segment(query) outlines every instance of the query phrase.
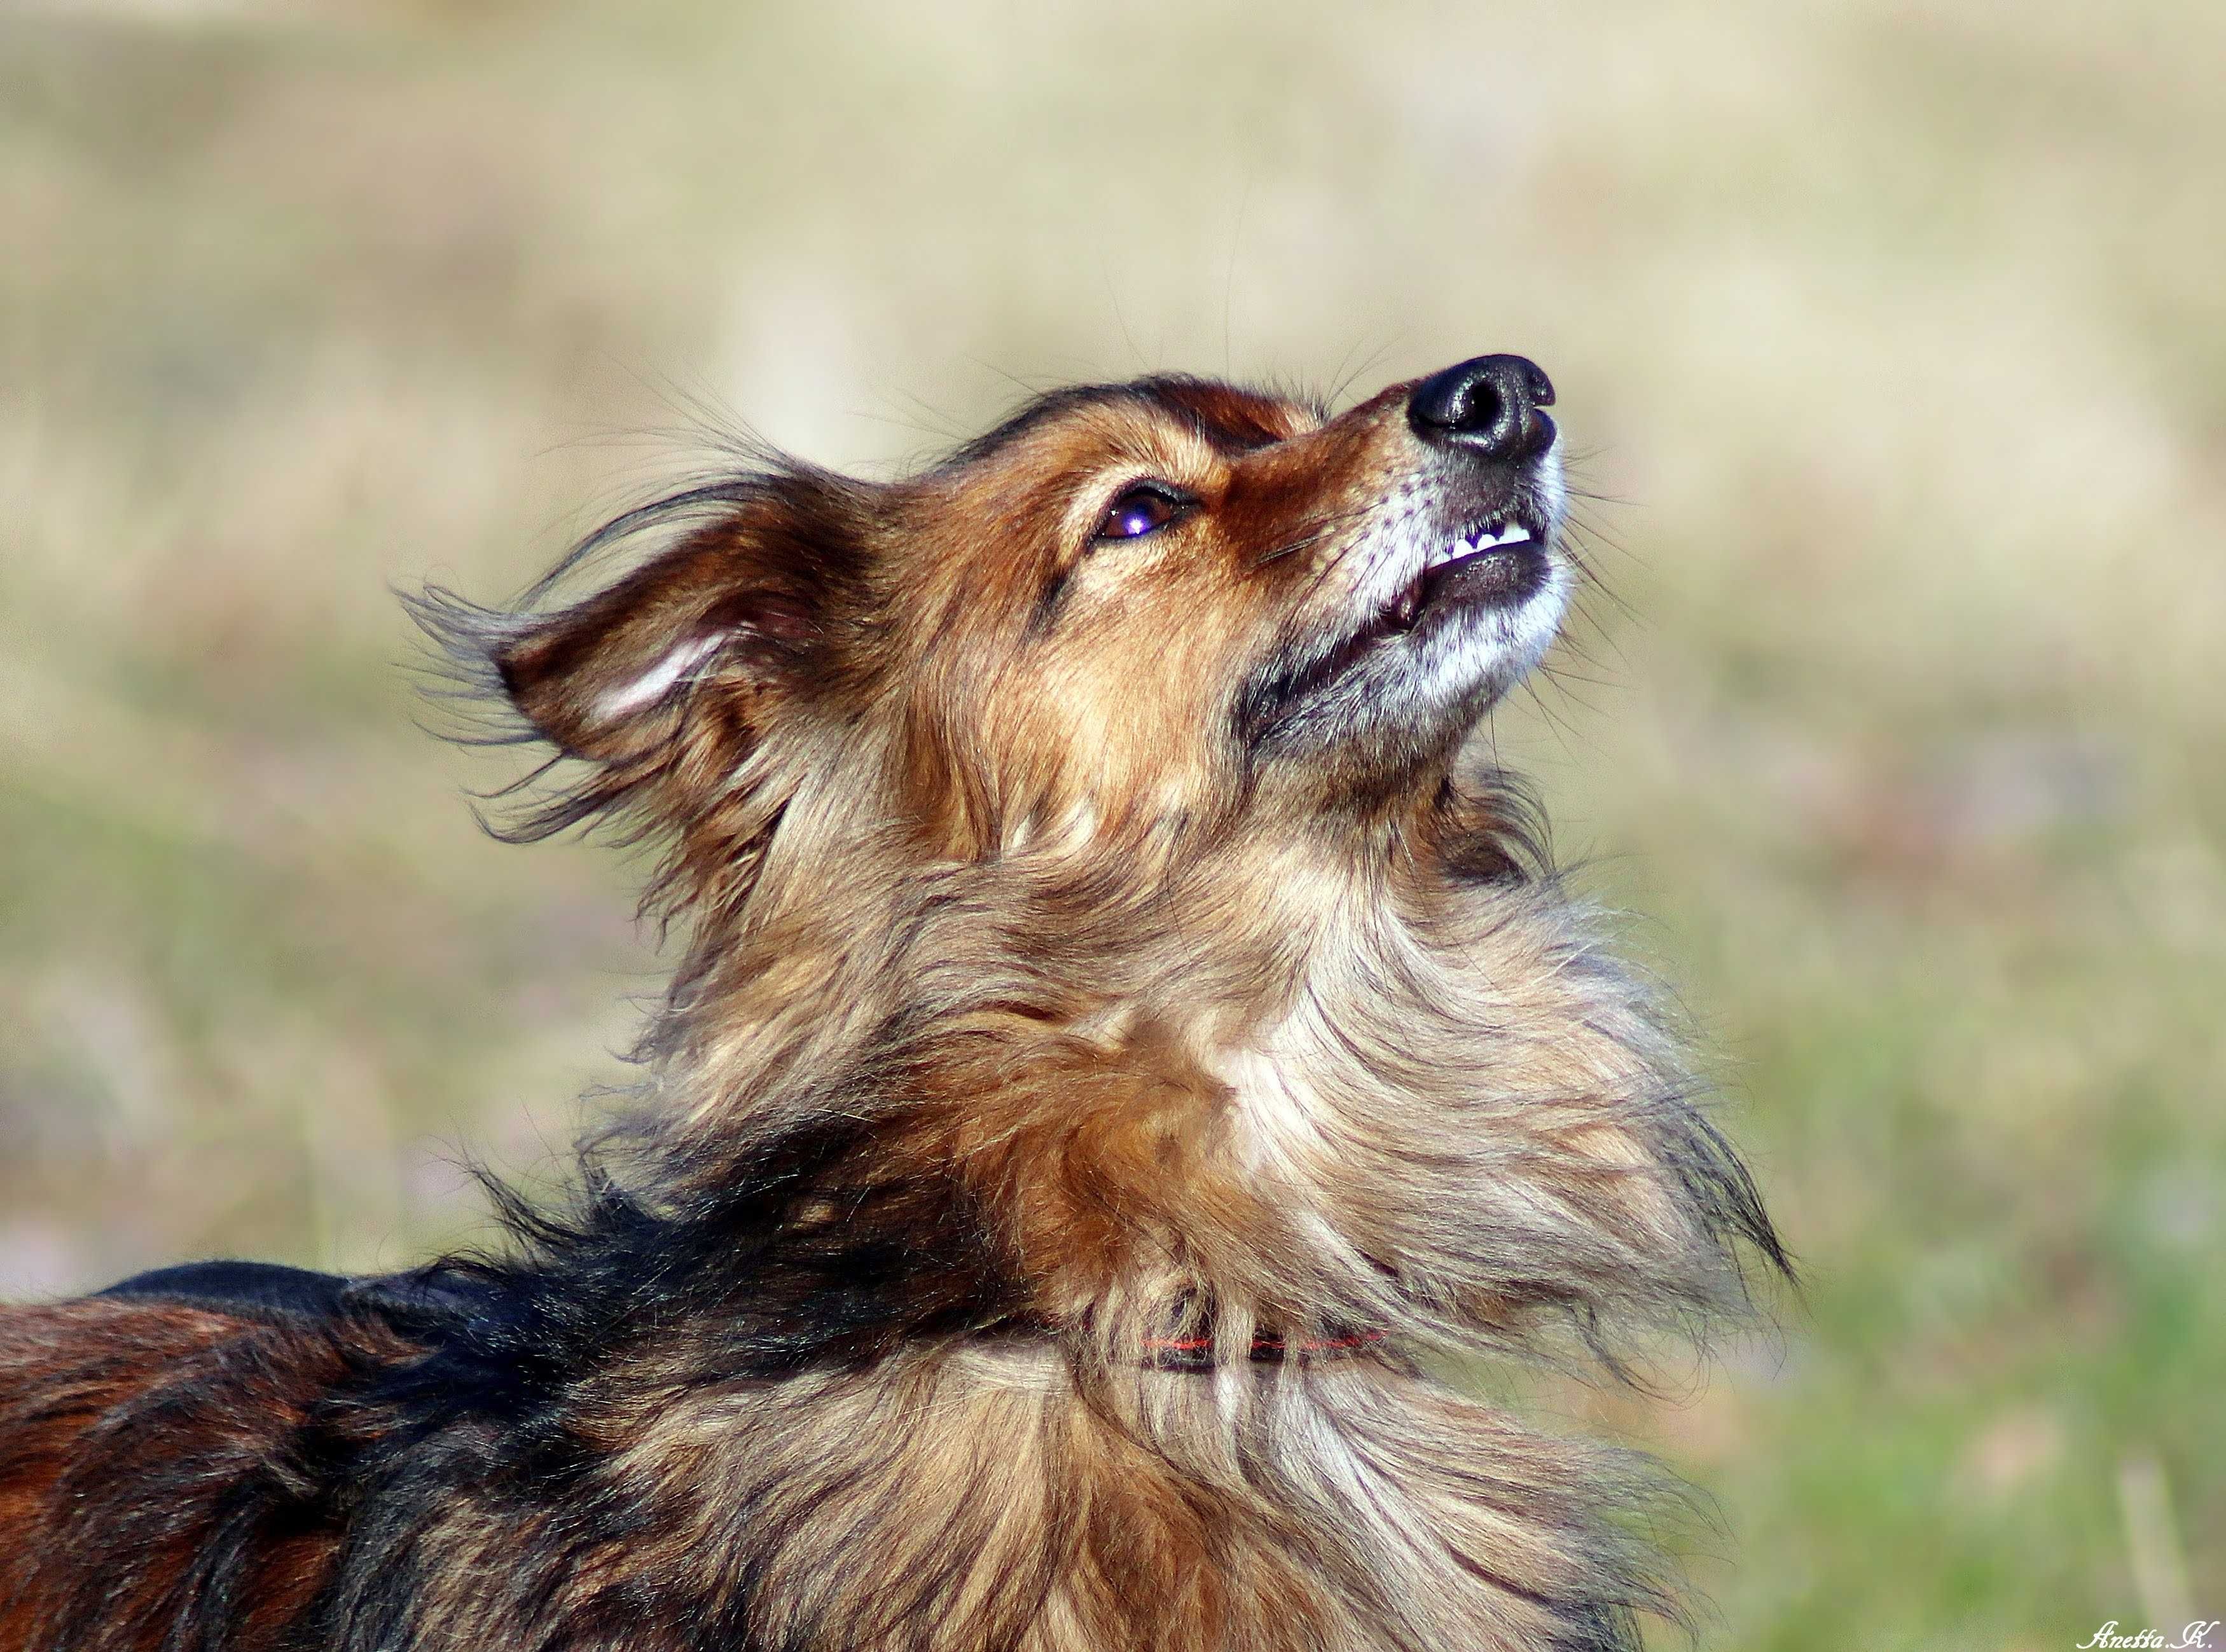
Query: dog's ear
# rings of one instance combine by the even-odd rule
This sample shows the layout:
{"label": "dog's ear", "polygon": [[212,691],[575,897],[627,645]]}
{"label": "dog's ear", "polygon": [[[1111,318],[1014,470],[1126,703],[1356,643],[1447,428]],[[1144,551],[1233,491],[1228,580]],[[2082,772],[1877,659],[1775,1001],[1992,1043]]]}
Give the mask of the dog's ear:
{"label": "dog's ear", "polygon": [[490,649],[487,658],[505,696],[534,731],[566,755],[603,763],[623,762],[669,739],[699,685],[719,681],[745,693],[805,670],[824,623],[811,598],[752,552],[742,525],[738,524],[706,529],[574,606],[522,623]]}
{"label": "dog's ear", "polygon": [[[469,691],[506,702],[523,722],[496,739],[543,739],[565,757],[593,764],[605,777],[576,788],[569,806],[537,817],[528,836],[610,806],[674,765],[733,770],[781,717],[844,677],[843,639],[854,630],[863,569],[864,512],[858,486],[806,471],[724,483],[677,495],[626,514],[591,537],[516,610],[485,610],[436,587],[404,600]],[[548,593],[624,541],[676,529],[679,536],[615,580],[565,606],[550,606]]]}

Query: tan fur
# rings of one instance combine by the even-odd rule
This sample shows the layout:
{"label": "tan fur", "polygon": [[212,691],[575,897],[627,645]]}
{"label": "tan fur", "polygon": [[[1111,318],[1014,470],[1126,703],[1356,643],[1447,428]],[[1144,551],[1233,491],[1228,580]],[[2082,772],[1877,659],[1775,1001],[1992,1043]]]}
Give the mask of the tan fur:
{"label": "tan fur", "polygon": [[[1518,810],[1466,739],[1482,711],[1528,664],[1515,639],[1425,670],[1425,641],[1366,628],[1437,525],[1523,509],[1549,534],[1559,463],[1542,446],[1493,466],[1431,448],[1402,384],[1343,415],[1210,384],[1172,379],[1054,399],[918,479],[878,486],[781,466],[617,525],[690,524],[658,552],[577,601],[489,613],[435,593],[420,615],[567,763],[531,831],[603,816],[663,846],[652,901],[681,929],[685,958],[644,1040],[642,1093],[597,1160],[607,1211],[474,1287],[534,1359],[475,1343],[472,1322],[356,1318],[317,1333],[113,1305],[16,1321],[0,1364],[74,1406],[68,1428],[0,1401],[0,1431],[47,1429],[35,1469],[0,1481],[0,1527],[35,1520],[100,1429],[159,1394],[218,1393],[276,1459],[312,1440],[353,1503],[318,1486],[263,1555],[271,1579],[214,1649],[291,1648],[309,1623],[346,1652],[396,1646],[995,1652],[1628,1649],[1634,1611],[1670,1609],[1657,1560],[1623,1522],[1657,1494],[1631,1459],[1532,1429],[1434,1376],[1489,1360],[1607,1361],[1636,1335],[1745,1308],[1739,1244],[1783,1260],[1742,1170],[1692,1102],[1697,1085],[1664,1017],[1556,878],[1526,864]],[[83,1579],[50,1557],[18,1572],[13,1630],[92,1616]],[[1188,501],[1166,527],[1118,543],[1093,536],[1140,476]],[[106,1647],[153,1646],[171,1619],[142,1602]],[[1354,670],[1402,648],[1415,668],[1339,701]],[[129,1376],[107,1385],[78,1345],[111,1347]],[[703,1236],[737,1233],[734,1280]]]}

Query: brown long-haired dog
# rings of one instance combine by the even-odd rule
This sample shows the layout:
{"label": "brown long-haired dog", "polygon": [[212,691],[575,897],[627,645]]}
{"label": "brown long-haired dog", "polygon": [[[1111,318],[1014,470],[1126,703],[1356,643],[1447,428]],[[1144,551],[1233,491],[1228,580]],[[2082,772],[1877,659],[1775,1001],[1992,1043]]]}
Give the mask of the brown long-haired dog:
{"label": "brown long-haired dog", "polygon": [[1549,383],[1523,359],[1494,355],[1385,391],[1345,413],[1176,377],[1052,394],[911,480],[869,485],[779,460],[619,518],[559,573],[648,547],[581,600],[487,612],[434,590],[415,606],[451,658],[561,758],[523,835],[602,818],[665,846],[652,900],[681,925],[686,956],[646,1036],[640,1105],[593,1153],[578,1208],[557,1217],[516,1208],[506,1252],[363,1280],[226,1262],[163,1271],[94,1297],[0,1316],[0,1647],[74,1652],[469,1652],[1451,1649],[1626,1649],[1667,1597],[1627,1511],[1645,1478],[1624,1455],[1529,1429],[1440,1379],[1480,1356],[1608,1360],[1620,1331],[1741,1308],[1743,1254],[1784,1262],[1746,1173],[1707,1121],[1664,1020],[1532,849],[1521,812],[1467,737],[1552,641],[1573,580]]}

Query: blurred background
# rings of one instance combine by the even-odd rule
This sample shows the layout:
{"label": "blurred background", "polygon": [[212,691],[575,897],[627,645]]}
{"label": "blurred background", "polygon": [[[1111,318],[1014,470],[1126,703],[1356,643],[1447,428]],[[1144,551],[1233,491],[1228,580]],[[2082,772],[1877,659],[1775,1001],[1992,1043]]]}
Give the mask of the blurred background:
{"label": "blurred background", "polygon": [[1353,393],[1488,349],[1531,353],[1556,378],[1607,592],[1493,737],[1548,797],[1559,843],[1712,1031],[1729,1111],[1809,1280],[1776,1336],[1670,1375],[1663,1400],[1574,1396],[1720,1498],[1725,1529],[1693,1553],[1709,1644],[1748,1649],[2070,1649],[2111,1617],[2127,1633],[2226,1609],[2226,8],[2197,0],[1332,5],[368,4],[143,3],[0,10],[0,1293],[71,1293],[164,1259],[231,1252],[350,1269],[398,1266],[478,1231],[485,1207],[457,1166],[465,1143],[526,1180],[550,1176],[660,971],[620,858],[588,846],[502,848],[475,831],[462,793],[515,772],[421,734],[393,583],[435,577],[485,600],[512,594],[597,516],[669,474],[706,415],[837,465],[886,474],[982,426],[1034,386],[1175,367]]}

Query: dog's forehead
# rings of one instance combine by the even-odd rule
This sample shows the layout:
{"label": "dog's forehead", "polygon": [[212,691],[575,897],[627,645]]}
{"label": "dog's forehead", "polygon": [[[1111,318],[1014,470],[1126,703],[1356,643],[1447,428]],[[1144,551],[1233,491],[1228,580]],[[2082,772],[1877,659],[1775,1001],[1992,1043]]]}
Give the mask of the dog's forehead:
{"label": "dog's forehead", "polygon": [[946,462],[952,467],[967,467],[1048,437],[1110,437],[1120,433],[1142,437],[1163,430],[1203,442],[1218,452],[1233,456],[1318,429],[1326,417],[1323,410],[1309,403],[1224,382],[1182,376],[1156,376],[1124,383],[1066,387],[1039,397],[987,432],[958,448]]}
{"label": "dog's forehead", "polygon": [[1243,451],[1297,436],[1318,427],[1326,417],[1323,410],[1289,398],[1218,381],[1187,378],[1145,381],[1147,392],[1158,409],[1184,422],[1212,444],[1226,451]]}

